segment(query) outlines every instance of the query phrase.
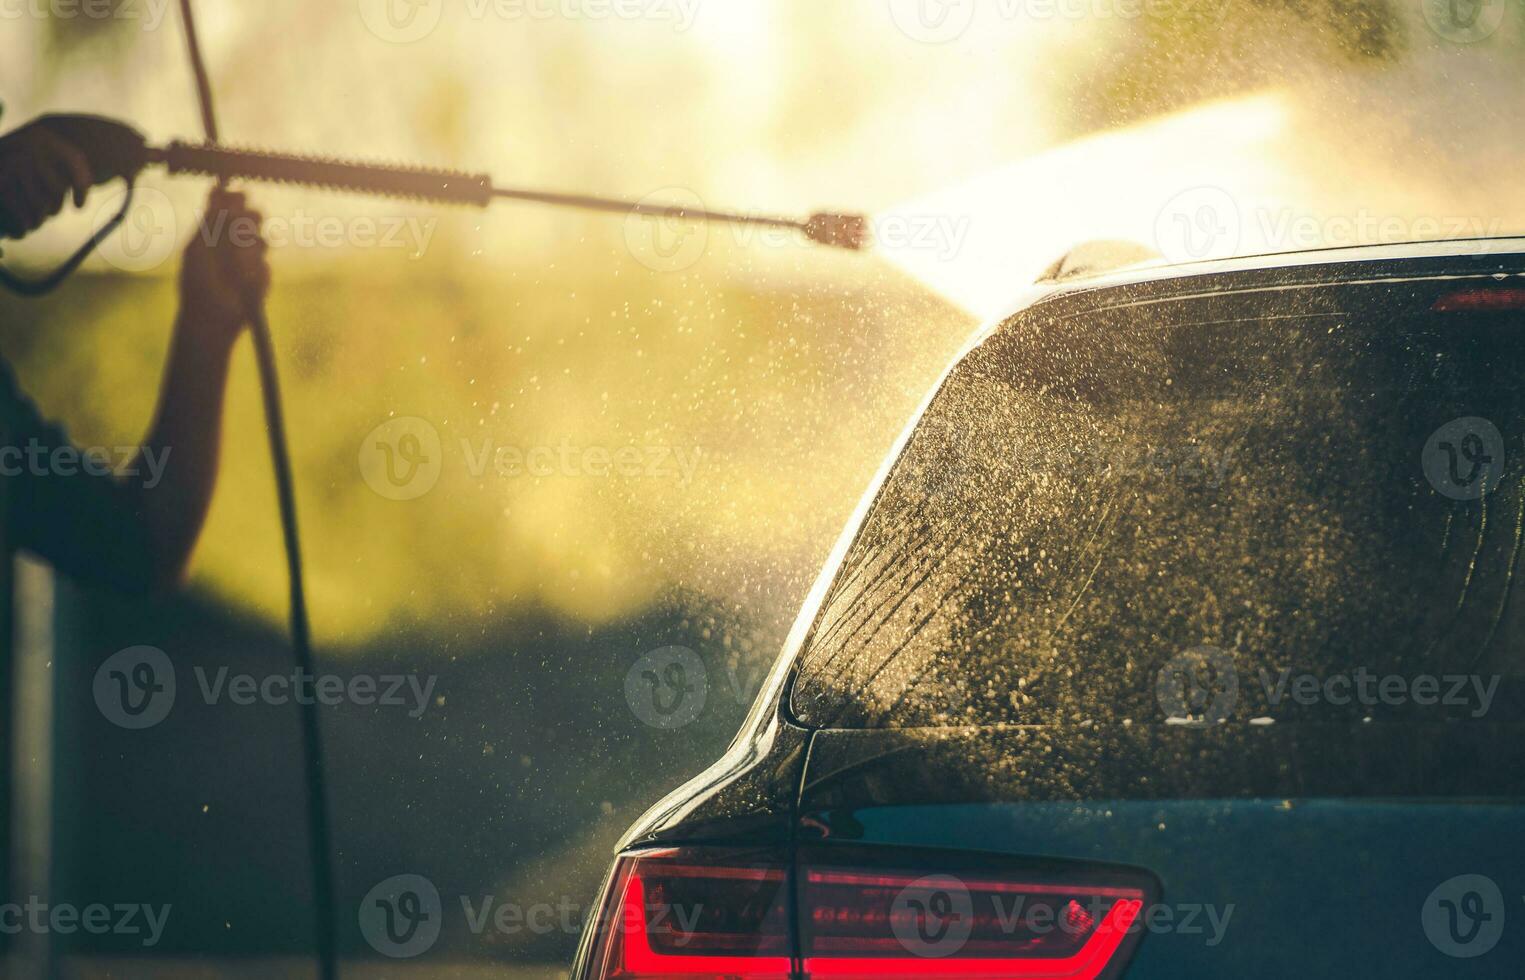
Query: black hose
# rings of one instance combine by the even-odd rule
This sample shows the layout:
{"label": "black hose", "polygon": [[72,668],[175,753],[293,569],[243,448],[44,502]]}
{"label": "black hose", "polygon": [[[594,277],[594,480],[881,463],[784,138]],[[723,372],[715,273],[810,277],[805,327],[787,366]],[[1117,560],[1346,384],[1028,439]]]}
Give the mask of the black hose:
{"label": "black hose", "polygon": [[[311,676],[315,674],[311,645],[294,489],[277,368],[268,324],[261,304],[251,303],[250,319],[283,534],[289,581],[289,613],[291,641],[297,672]],[[309,846],[312,874],[315,949],[321,980],[338,980],[334,927],[334,896],[330,820],[326,790],[325,760],[317,699],[306,699],[300,706],[306,787]]]}
{"label": "black hose", "polygon": [[[290,632],[295,664],[299,672],[314,673],[294,491],[274,349],[262,300],[248,302],[248,313],[255,350],[282,526],[290,590]],[[307,804],[309,848],[314,906],[314,937],[320,980],[338,980],[334,919],[334,880],[321,727],[316,699],[299,699]],[[205,137],[214,146],[220,140],[210,80],[201,51],[192,0],[180,0],[181,14]],[[226,178],[221,178],[218,186],[226,186]]]}

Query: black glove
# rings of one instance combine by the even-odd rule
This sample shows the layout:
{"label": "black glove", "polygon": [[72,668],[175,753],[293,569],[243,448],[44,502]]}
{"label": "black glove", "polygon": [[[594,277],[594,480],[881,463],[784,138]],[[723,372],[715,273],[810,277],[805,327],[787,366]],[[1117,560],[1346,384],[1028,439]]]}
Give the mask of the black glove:
{"label": "black glove", "polygon": [[82,150],[37,120],[13,132],[0,137],[0,237],[22,238],[59,212],[71,191],[76,206],[81,206],[93,182],[88,158]]}
{"label": "black glove", "polygon": [[129,126],[102,117],[79,115],[46,115],[0,138],[0,237],[22,238],[60,211],[71,192],[76,207],[82,206],[91,186],[119,177],[132,178],[145,165],[148,151],[143,136]]}

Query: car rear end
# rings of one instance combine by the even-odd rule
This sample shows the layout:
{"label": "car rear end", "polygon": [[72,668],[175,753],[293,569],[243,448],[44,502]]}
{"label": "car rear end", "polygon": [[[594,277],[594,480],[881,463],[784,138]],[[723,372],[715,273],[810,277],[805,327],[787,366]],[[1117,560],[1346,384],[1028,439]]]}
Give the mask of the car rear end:
{"label": "car rear end", "polygon": [[1433,256],[1404,250],[1143,277],[1057,291],[988,332],[950,371],[885,471],[806,610],[782,665],[731,753],[632,829],[580,954],[574,977],[951,977],[1518,976],[1525,961],[1525,713],[1525,604],[1514,598],[1525,542],[1525,264],[1515,248]]}

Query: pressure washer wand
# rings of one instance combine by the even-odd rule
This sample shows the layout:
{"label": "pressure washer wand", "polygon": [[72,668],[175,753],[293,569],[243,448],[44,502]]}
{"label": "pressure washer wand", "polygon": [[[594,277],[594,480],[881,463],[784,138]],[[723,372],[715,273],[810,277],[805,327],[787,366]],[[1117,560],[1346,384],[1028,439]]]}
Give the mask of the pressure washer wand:
{"label": "pressure washer wand", "polygon": [[450,170],[364,163],[312,156],[173,142],[164,148],[146,148],[146,163],[163,164],[171,174],[197,174],[225,180],[240,179],[294,184],[367,194],[485,208],[496,200],[512,200],[603,212],[780,228],[798,231],[815,243],[858,251],[867,246],[867,223],[861,216],[823,212],[803,220],[771,215],[724,211],[653,202],[495,186],[489,175]]}
{"label": "pressure washer wand", "polygon": [[[495,186],[489,175],[453,170],[360,162],[315,156],[226,147],[209,136],[207,143],[172,142],[164,147],[150,146],[138,130],[121,122],[100,116],[56,113],[35,121],[82,151],[91,170],[92,184],[102,184],[122,178],[129,189],[117,213],[57,268],[41,278],[26,279],[0,266],[0,285],[22,295],[39,296],[54,290],[125,220],[132,204],[132,192],[136,179],[148,165],[164,166],[171,175],[186,174],[215,177],[222,185],[236,179],[281,183],[364,194],[484,208],[501,199],[627,215],[769,227],[797,231],[816,244],[857,251],[868,248],[870,235],[865,217],[824,211],[803,219],[691,207],[683,205]],[[203,113],[209,127],[215,126],[215,117]],[[198,90],[205,80],[198,74]]]}

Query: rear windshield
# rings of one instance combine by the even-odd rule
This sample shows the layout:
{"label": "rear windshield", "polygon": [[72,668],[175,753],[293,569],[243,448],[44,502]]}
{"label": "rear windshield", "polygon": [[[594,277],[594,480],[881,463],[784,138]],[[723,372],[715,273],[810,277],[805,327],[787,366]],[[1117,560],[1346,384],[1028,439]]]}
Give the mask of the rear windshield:
{"label": "rear windshield", "polygon": [[1265,724],[1317,718],[1372,723],[1517,718],[1525,636],[1525,605],[1515,595],[1525,514],[1525,420],[1521,398],[1525,320],[1518,311],[1478,311],[1505,293],[1479,299],[1468,280],[1439,283],[1328,286],[1150,303],[1060,318],[1039,309],[1008,324],[955,368],[907,445],[846,558],[800,660],[791,698],[795,715],[811,726],[872,727],[1070,723]]}

